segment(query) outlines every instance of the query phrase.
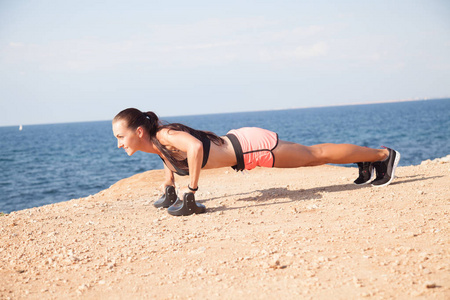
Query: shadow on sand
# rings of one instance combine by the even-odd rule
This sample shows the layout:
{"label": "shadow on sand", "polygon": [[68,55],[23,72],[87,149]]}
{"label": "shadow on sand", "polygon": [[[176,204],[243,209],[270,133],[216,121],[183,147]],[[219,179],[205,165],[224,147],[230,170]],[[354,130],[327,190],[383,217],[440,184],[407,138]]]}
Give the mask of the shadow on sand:
{"label": "shadow on sand", "polygon": [[[262,207],[272,205],[291,203],[293,202],[310,200],[321,199],[323,193],[330,193],[346,191],[351,191],[359,189],[372,188],[371,184],[364,185],[345,184],[341,185],[333,185],[308,189],[289,190],[286,188],[274,188],[255,190],[247,192],[212,198],[208,200],[197,200],[197,202],[206,204],[209,201],[219,199],[223,199],[229,196],[240,197],[237,201],[242,201],[247,203],[242,206],[232,207],[218,206],[220,207],[207,208],[207,211],[212,212],[217,212],[252,207]],[[403,184],[433,179],[442,177],[444,176],[439,176],[425,177],[421,175],[414,175],[416,176],[397,177],[395,182],[394,182],[389,185],[394,185]],[[279,199],[289,199],[282,201],[276,201]]]}

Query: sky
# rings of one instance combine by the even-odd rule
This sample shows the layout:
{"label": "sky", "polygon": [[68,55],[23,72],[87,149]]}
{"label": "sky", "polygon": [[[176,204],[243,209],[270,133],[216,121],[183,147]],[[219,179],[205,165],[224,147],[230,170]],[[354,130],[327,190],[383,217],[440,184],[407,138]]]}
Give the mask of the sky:
{"label": "sky", "polygon": [[121,110],[130,107],[154,111],[160,116],[174,116],[282,109],[390,101],[397,100],[450,97],[450,1],[445,0],[309,1],[292,0],[262,1],[229,0],[225,1],[123,0],[96,1],[76,0],[55,1],[47,0],[0,0],[0,126],[110,120]]}

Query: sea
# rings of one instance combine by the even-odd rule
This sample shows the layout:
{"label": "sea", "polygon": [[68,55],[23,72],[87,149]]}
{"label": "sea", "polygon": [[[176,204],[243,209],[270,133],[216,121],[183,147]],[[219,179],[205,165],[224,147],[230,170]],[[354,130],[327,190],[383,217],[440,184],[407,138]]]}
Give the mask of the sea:
{"label": "sea", "polygon": [[[0,212],[6,213],[87,196],[98,193],[120,180],[145,171],[163,168],[162,162],[157,155],[139,152],[130,157],[122,149],[118,149],[116,139],[113,135],[110,120],[93,122],[23,126],[21,131],[18,126],[0,128]],[[383,146],[397,149],[401,154],[400,166],[419,165],[423,160],[439,158],[450,154],[450,99],[429,100],[313,108],[187,116],[160,118],[168,122],[179,122],[197,129],[212,131],[219,135],[224,135],[231,129],[249,126],[261,127],[277,132],[281,139],[308,145],[323,143],[349,143],[376,148]],[[344,167],[357,167],[353,164]]]}

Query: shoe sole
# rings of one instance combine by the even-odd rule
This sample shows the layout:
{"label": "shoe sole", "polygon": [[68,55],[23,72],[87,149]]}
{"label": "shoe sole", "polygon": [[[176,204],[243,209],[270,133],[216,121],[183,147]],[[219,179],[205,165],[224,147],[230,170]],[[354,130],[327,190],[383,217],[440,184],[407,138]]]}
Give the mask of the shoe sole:
{"label": "shoe sole", "polygon": [[395,150],[394,150],[396,154],[396,157],[392,168],[392,172],[391,177],[389,181],[381,185],[374,185],[372,184],[373,187],[381,187],[389,185],[393,180],[395,177],[395,171],[399,162],[401,156],[399,152]]}

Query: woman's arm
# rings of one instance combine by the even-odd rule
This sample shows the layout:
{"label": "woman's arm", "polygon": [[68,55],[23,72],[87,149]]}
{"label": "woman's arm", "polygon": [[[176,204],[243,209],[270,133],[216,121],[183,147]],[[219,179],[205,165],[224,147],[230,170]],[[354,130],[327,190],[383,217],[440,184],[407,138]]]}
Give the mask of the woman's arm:
{"label": "woman's arm", "polygon": [[[187,154],[187,159],[189,168],[190,180],[189,186],[193,189],[197,189],[201,169],[203,160],[203,145],[201,141],[186,132],[172,130],[164,132],[160,141],[160,142],[164,144],[175,148]],[[180,190],[182,194],[189,192],[194,192],[185,187]]]}
{"label": "woman's arm", "polygon": [[167,186],[174,186],[175,188],[175,181],[173,171],[170,170],[164,162],[165,179],[163,185],[162,183],[162,187],[163,193],[164,193]]}
{"label": "woman's arm", "polygon": [[[189,186],[193,189],[198,189],[198,183],[202,165],[203,159],[203,144],[198,140],[194,138],[197,141],[194,143],[190,143],[187,149],[187,157],[189,169],[190,178],[190,182]],[[189,190],[191,192],[195,193],[195,191]]]}

